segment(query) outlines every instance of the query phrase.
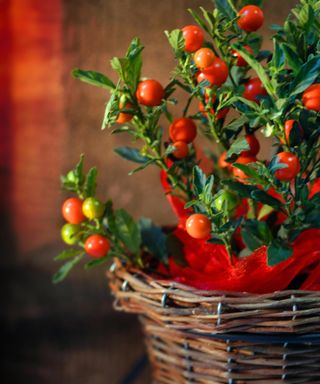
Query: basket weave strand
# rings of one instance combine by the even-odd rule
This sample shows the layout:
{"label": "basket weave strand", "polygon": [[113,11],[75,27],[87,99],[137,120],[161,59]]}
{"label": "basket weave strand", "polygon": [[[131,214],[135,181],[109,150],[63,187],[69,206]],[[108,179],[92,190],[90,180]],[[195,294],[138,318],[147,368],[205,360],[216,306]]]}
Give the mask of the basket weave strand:
{"label": "basket weave strand", "polygon": [[261,295],[241,293],[200,291],[174,282],[155,279],[138,270],[129,268],[116,261],[108,273],[110,287],[116,298],[114,307],[118,310],[139,314],[144,331],[148,353],[152,368],[154,383],[162,384],[185,383],[205,384],[222,383],[230,384],[259,383],[320,383],[320,292],[285,291]]}

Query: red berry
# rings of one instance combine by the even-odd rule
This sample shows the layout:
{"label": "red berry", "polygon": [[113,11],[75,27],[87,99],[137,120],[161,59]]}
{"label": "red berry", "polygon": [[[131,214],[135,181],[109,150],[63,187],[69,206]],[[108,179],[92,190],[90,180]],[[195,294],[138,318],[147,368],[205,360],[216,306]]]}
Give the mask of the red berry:
{"label": "red berry", "polygon": [[90,236],[86,239],[84,247],[87,254],[95,258],[100,258],[106,256],[110,248],[110,246],[109,242],[107,238],[101,235],[96,234]]}
{"label": "red berry", "polygon": [[225,152],[227,151],[223,152],[219,158],[218,163],[219,167],[223,169],[230,169],[232,167],[231,163],[227,162],[226,159],[227,152]]}
{"label": "red berry", "polygon": [[309,198],[312,198],[315,194],[320,193],[320,177],[318,177],[314,182],[310,190]]}
{"label": "red berry", "polygon": [[320,84],[318,83],[312,85],[305,90],[303,94],[302,99],[303,104],[307,109],[317,111],[315,112],[320,112]]}
{"label": "red berry", "polygon": [[[238,181],[244,181],[244,180],[249,178],[249,176],[247,175],[241,170],[240,169],[233,166],[233,167],[232,171],[234,176],[240,180]],[[255,163],[256,162],[256,158],[253,156],[239,156],[236,162],[236,163],[243,164]]]}
{"label": "red berry", "polygon": [[[224,108],[218,112],[217,117],[218,119],[222,119],[225,118],[229,111],[229,108]],[[198,105],[199,110],[203,115],[207,117],[207,113],[206,106],[201,102],[199,102],[199,107]],[[213,93],[211,96],[211,102],[212,106],[214,104],[216,100],[216,97]],[[207,105],[209,102],[209,95],[207,94],[205,94],[205,101]],[[209,111],[211,114],[215,114],[215,111],[213,107],[211,107]]]}
{"label": "red berry", "polygon": [[211,66],[215,58],[215,55],[213,51],[209,48],[201,48],[197,50],[194,55],[194,62],[198,69],[202,70]]}
{"label": "red berry", "polygon": [[203,70],[197,74],[197,82],[200,83],[200,82],[205,80],[209,82],[211,86],[215,86],[219,87],[220,86],[227,80],[229,72],[227,64],[222,60],[219,58],[215,57],[211,65]]}
{"label": "red berry", "polygon": [[83,201],[78,198],[68,198],[64,203],[62,207],[62,214],[65,220],[70,223],[73,224],[79,224],[85,220],[85,217],[82,211],[82,202]]}
{"label": "red berry", "polygon": [[174,152],[172,153],[175,158],[178,159],[182,159],[188,156],[189,150],[188,146],[185,142],[181,141],[178,141],[172,144],[176,148]]}
{"label": "red berry", "polygon": [[282,152],[275,155],[278,157],[279,163],[285,164],[288,166],[287,167],[276,170],[274,174],[277,179],[283,181],[289,181],[296,177],[300,170],[300,162],[298,158],[294,153],[288,152]]}
{"label": "red berry", "polygon": [[[129,122],[133,117],[133,115],[129,113],[120,112],[116,121],[118,123],[122,123]],[[121,104],[120,107],[119,105],[120,109],[133,109],[134,105],[130,103],[126,103],[124,107]]]}
{"label": "red berry", "polygon": [[241,156],[255,156],[259,153],[260,149],[260,145],[259,142],[253,134],[248,134],[244,136],[246,140],[249,145],[250,149],[246,151],[241,152]]}
{"label": "red berry", "polygon": [[260,79],[258,78],[252,78],[246,83],[245,84],[245,90],[243,94],[243,97],[251,101],[254,101],[259,102],[259,101],[258,97],[267,95],[267,93]]}
{"label": "red berry", "polygon": [[182,141],[188,144],[192,142],[195,138],[197,134],[197,128],[195,124],[192,119],[183,117],[182,118],[178,118],[174,120],[169,129],[169,134],[170,138],[173,142]]}
{"label": "red berry", "polygon": [[252,32],[256,31],[263,25],[264,19],[264,14],[262,10],[258,6],[252,5],[247,5],[240,10],[238,14],[240,17],[237,22],[240,29],[241,29],[247,32]]}
{"label": "red berry", "polygon": [[211,223],[209,219],[205,215],[201,214],[193,214],[187,219],[186,224],[186,229],[188,234],[192,237],[196,239],[207,239],[209,236],[211,232]]}
{"label": "red berry", "polygon": [[281,143],[284,144],[286,143],[290,145],[290,134],[293,128],[295,122],[296,124],[297,122],[299,129],[301,139],[302,138],[304,133],[302,128],[298,121],[292,120],[287,120],[285,123],[284,127],[285,135],[285,139],[283,138],[280,139]]}
{"label": "red berry", "polygon": [[142,105],[153,107],[161,104],[163,99],[165,95],[164,89],[160,83],[156,80],[153,80],[149,79],[151,80],[146,80],[142,81],[139,83],[136,91],[136,95],[138,102]]}
{"label": "red berry", "polygon": [[[240,67],[244,67],[248,65],[248,64],[244,58],[242,57],[240,52],[233,50],[232,52],[232,56],[236,58],[236,66]],[[248,51],[249,54],[253,55],[253,49],[249,46],[247,45],[243,47]]]}
{"label": "red berry", "polygon": [[187,25],[189,26],[185,26],[182,30],[183,37],[185,42],[185,46],[184,50],[188,52],[194,52],[201,48],[204,41],[204,34],[202,30],[199,26],[191,25]]}

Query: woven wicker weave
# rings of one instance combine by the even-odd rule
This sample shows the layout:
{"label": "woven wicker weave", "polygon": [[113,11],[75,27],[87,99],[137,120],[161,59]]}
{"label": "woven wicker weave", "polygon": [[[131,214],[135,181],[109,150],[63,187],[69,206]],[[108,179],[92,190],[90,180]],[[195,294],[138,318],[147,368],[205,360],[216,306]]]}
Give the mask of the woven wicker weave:
{"label": "woven wicker weave", "polygon": [[225,383],[229,384],[258,383],[320,383],[320,292],[286,291],[262,295],[238,293],[200,291],[177,283],[155,279],[138,270],[125,268],[120,262],[116,261],[108,273],[110,287],[116,298],[114,307],[118,310],[139,314],[144,329],[149,357],[152,365],[154,382],[158,384],[189,383]]}

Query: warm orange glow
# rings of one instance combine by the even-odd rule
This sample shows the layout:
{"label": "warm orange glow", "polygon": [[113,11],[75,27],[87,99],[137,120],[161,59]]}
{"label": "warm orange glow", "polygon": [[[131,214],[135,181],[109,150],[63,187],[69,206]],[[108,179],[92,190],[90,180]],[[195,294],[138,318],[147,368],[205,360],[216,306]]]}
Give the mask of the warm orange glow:
{"label": "warm orange glow", "polygon": [[[10,0],[10,26],[12,33],[12,45],[10,75],[11,79],[11,107],[10,111],[13,136],[12,155],[12,176],[13,222],[21,248],[25,251],[44,244],[54,238],[56,234],[47,233],[43,219],[56,209],[59,202],[59,194],[57,182],[59,176],[61,163],[61,150],[64,132],[63,121],[63,89],[61,84],[62,68],[61,28],[62,16],[61,4],[59,0],[53,1],[29,0],[25,1],[17,0]],[[39,237],[39,231],[44,234]],[[56,157],[56,161],[51,160]]]}

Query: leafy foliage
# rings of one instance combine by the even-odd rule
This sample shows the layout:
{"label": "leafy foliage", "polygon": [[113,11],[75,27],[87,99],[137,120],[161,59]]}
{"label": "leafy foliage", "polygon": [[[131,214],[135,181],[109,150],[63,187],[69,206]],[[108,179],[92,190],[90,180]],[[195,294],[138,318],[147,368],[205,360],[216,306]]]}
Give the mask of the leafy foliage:
{"label": "leafy foliage", "polygon": [[[74,77],[84,82],[110,92],[110,98],[106,105],[102,128],[112,128],[112,134],[130,135],[135,147],[124,146],[114,149],[119,156],[139,165],[129,173],[134,174],[152,165],[160,167],[165,191],[184,202],[187,209],[204,214],[210,219],[212,226],[211,243],[224,244],[230,255],[240,252],[234,242],[236,233],[240,232],[246,247],[241,256],[263,247],[268,247],[268,265],[273,266],[288,259],[292,254],[292,244],[303,230],[319,227],[320,203],[319,192],[311,198],[310,187],[320,176],[320,113],[305,107],[302,94],[311,84],[320,83],[320,2],[316,0],[301,0],[288,17],[283,26],[273,25],[273,51],[262,50],[262,38],[257,32],[247,33],[238,26],[238,10],[248,4],[262,5],[262,0],[214,0],[215,10],[207,10],[201,7],[199,11],[189,10],[195,21],[206,33],[205,46],[223,61],[228,70],[228,79],[221,85],[212,85],[208,79],[198,80],[199,69],[195,66],[194,53],[186,52],[183,34],[180,28],[165,32],[176,59],[176,66],[169,82],[164,88],[165,96],[160,105],[152,107],[139,104],[136,94],[137,86],[142,79],[143,47],[137,37],[133,39],[123,57],[114,57],[110,63],[119,80],[115,83],[99,72],[76,69],[72,72]],[[123,209],[114,210],[111,201],[106,201],[103,217],[79,223],[79,241],[75,246],[57,256],[57,260],[66,261],[54,278],[55,283],[61,281],[83,257],[84,242],[92,233],[107,237],[111,247],[109,253],[97,260],[91,260],[84,265],[86,269],[105,264],[112,257],[118,257],[142,267],[151,268],[152,264],[146,255],[153,255],[153,262],[167,264],[169,255],[174,257],[177,264],[185,265],[183,243],[172,233],[167,234],[148,219],[142,218],[138,223]],[[178,87],[187,94],[187,104],[181,108],[181,116],[193,119],[207,139],[217,144],[226,161],[221,170],[221,160],[210,151],[209,157],[213,162],[213,170],[207,173],[202,170],[202,161],[193,143],[188,143],[187,157],[178,158],[172,137],[167,141],[167,127],[174,121],[170,108],[178,103],[175,94]],[[252,153],[249,163],[241,160],[243,153],[250,153],[251,147],[245,136],[259,131],[274,144],[275,152],[292,152],[299,160],[299,173],[289,181],[278,178],[279,170],[285,171],[290,165],[279,161],[279,156],[273,156],[269,162],[256,160]],[[82,155],[79,163],[61,179],[63,189],[83,199],[95,196],[97,172],[95,167],[84,173]],[[252,98],[245,93],[250,77],[258,77],[264,91]],[[195,101],[199,103],[200,111],[190,117],[190,107]],[[118,125],[120,113],[128,117],[125,124]],[[231,121],[226,114],[231,107],[236,113]],[[285,124],[287,120],[294,120],[289,133]],[[240,67],[236,59],[240,56],[246,62]],[[244,175],[245,179],[233,177],[236,172]]]}

